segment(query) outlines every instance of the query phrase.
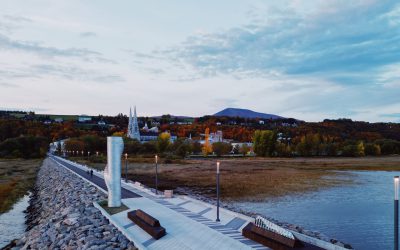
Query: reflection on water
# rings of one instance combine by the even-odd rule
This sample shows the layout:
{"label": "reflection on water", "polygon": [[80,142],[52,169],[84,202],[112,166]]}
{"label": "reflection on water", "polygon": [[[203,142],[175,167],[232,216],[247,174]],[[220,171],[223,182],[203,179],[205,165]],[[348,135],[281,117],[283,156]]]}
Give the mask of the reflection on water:
{"label": "reflection on water", "polygon": [[6,213],[0,215],[0,248],[8,244],[12,240],[21,237],[24,233],[26,228],[25,221],[25,213],[23,212],[29,204],[29,195],[26,195],[14,205],[13,209]]}
{"label": "reflection on water", "polygon": [[357,184],[353,185],[328,189],[305,195],[285,197],[271,202],[259,203],[246,202],[236,203],[235,206],[244,210],[252,212],[256,212],[281,221],[299,225],[309,230],[318,231],[324,234],[350,244],[357,249],[393,249],[393,199],[394,195],[393,180],[393,176],[399,175],[399,172],[369,171],[351,171],[349,176],[355,180]]}

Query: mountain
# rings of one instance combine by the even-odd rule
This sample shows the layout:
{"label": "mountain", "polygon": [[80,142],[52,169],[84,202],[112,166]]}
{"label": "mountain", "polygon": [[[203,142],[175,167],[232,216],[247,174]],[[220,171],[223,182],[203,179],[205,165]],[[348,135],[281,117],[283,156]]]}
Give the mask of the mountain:
{"label": "mountain", "polygon": [[214,116],[224,116],[233,117],[252,118],[272,119],[283,119],[285,118],[277,115],[263,113],[252,111],[253,110],[234,108],[227,108],[213,115]]}

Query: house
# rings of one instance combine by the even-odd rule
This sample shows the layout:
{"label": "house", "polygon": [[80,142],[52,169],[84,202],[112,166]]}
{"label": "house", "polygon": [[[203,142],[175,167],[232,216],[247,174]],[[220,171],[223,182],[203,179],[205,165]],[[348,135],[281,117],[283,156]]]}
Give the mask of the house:
{"label": "house", "polygon": [[265,121],[263,120],[259,120],[259,125],[264,125],[265,123]]}
{"label": "house", "polygon": [[104,126],[107,124],[105,122],[101,120],[100,122],[99,120],[97,124],[100,126]]}
{"label": "house", "polygon": [[63,118],[55,118],[54,121],[58,123],[62,123],[63,122]]}
{"label": "house", "polygon": [[62,139],[64,140],[55,141],[51,143],[50,142],[49,149],[51,153],[54,153],[60,149],[61,149],[61,150],[65,155],[65,142],[66,142],[70,139]]}
{"label": "house", "polygon": [[210,142],[213,143],[218,142],[222,142],[223,140],[223,134],[221,130],[219,130],[214,133],[210,133]]}
{"label": "house", "polygon": [[141,131],[140,134],[140,141],[143,142],[154,141],[158,139],[159,134],[158,132],[148,131]]}
{"label": "house", "polygon": [[[143,129],[140,133],[140,142],[144,142],[155,141],[158,139],[160,132],[159,134],[158,129],[156,133],[153,129],[153,131],[150,129],[146,131],[144,130]],[[169,132],[164,132],[170,134],[170,142],[173,143],[177,140],[177,136],[172,134]]]}
{"label": "house", "polygon": [[82,115],[78,117],[78,122],[85,122],[90,121],[93,119],[89,116],[85,115]]}

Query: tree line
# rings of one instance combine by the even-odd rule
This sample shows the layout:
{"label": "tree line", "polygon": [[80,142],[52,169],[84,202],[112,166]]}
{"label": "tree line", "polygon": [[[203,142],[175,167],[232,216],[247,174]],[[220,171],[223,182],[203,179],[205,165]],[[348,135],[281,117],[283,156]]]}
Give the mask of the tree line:
{"label": "tree line", "polygon": [[258,130],[254,132],[253,145],[254,153],[259,156],[282,156],[286,157],[295,156],[352,156],[356,157],[361,156],[372,156],[387,155],[400,154],[400,142],[392,139],[379,139],[370,141],[358,140],[353,140],[349,139],[345,140],[336,137],[324,135],[317,133],[309,133],[305,135],[296,136],[295,138],[278,138],[277,133],[271,130]]}

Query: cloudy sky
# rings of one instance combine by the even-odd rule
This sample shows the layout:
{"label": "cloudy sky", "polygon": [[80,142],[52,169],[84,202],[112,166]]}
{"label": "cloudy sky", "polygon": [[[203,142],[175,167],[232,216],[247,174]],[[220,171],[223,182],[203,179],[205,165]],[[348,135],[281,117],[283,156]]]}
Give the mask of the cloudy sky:
{"label": "cloudy sky", "polygon": [[38,113],[109,115],[129,112],[129,106],[137,105],[139,115],[154,115],[167,114],[199,116],[214,113],[226,107],[248,108],[252,110],[311,121],[318,121],[328,118],[351,118],[355,120],[400,122],[400,1],[375,0],[328,0],[254,1],[250,0],[202,1],[179,0],[159,1],[148,0],[144,1],[72,0],[59,1],[45,0],[0,0],[0,109],[34,110]]}

